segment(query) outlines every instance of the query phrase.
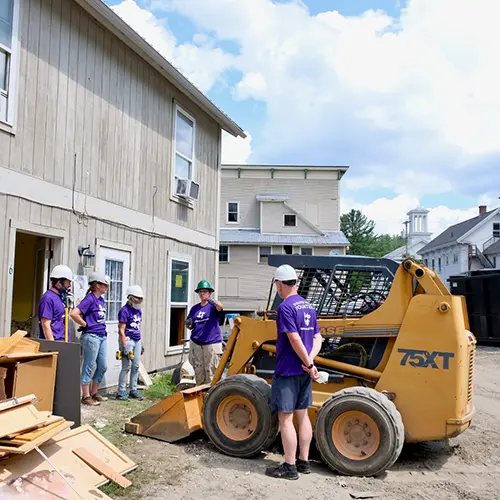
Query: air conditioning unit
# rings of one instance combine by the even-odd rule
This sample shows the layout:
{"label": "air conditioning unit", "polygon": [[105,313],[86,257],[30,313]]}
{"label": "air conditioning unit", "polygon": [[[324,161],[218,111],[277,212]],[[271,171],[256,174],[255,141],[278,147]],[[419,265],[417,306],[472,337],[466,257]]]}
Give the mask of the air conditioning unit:
{"label": "air conditioning unit", "polygon": [[198,200],[199,198],[200,185],[192,180],[185,179],[175,178],[175,193],[176,195],[187,199]]}

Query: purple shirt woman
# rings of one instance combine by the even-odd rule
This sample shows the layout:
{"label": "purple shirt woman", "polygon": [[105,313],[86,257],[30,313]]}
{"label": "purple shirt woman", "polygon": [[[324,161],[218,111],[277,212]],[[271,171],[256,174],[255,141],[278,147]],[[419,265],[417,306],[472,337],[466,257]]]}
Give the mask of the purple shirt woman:
{"label": "purple shirt woman", "polygon": [[[83,349],[83,357],[81,381],[82,391],[82,403],[91,406],[98,405],[105,399],[97,393],[107,368],[106,350],[107,346],[106,317],[106,306],[103,297],[109,287],[109,278],[103,274],[95,272],[89,276],[89,288],[85,297],[71,312],[71,318],[82,328],[78,329],[82,332],[80,341]],[[95,366],[95,372],[91,374]]]}

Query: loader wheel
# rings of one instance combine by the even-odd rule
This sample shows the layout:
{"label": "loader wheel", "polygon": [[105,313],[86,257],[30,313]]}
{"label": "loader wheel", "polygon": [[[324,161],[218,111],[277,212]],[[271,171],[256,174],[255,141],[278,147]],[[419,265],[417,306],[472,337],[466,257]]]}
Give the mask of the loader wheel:
{"label": "loader wheel", "polygon": [[393,402],[381,393],[371,388],[359,387],[352,387],[336,392],[323,406],[319,412],[315,427],[315,435],[317,447],[324,461],[334,470],[344,475],[361,476],[372,476],[382,473],[391,467],[399,456],[404,442],[404,428],[400,414]]}
{"label": "loader wheel", "polygon": [[211,388],[204,402],[203,415],[203,423],[204,429],[211,442],[222,452],[228,455],[238,457],[250,457],[259,453],[270,445],[276,439],[278,432],[278,422],[277,415],[273,415],[270,408],[271,398],[271,387],[265,380],[254,375],[238,374],[224,379]]}

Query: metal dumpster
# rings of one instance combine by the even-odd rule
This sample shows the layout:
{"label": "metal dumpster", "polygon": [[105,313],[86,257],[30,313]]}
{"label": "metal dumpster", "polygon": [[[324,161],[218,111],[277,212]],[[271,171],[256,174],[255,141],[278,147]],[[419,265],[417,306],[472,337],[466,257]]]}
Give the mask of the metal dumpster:
{"label": "metal dumpster", "polygon": [[500,346],[500,269],[486,270],[472,271],[466,275],[458,275],[449,277],[450,289],[452,294],[465,296],[471,332],[474,334],[479,344],[488,345],[496,345]]}

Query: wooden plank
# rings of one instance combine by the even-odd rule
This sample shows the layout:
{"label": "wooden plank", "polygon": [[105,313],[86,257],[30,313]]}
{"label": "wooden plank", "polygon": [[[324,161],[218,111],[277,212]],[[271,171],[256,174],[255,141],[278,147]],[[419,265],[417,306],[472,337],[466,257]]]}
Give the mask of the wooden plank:
{"label": "wooden plank", "polygon": [[81,447],[85,447],[92,450],[104,462],[114,470],[121,474],[128,472],[136,468],[136,464],[127,456],[89,425],[84,425],[80,427],[55,438],[54,441],[59,446],[73,449]]}
{"label": "wooden plank", "polygon": [[[8,354],[15,353],[20,353],[27,354],[29,353],[34,354],[39,351],[39,343],[30,339],[26,338],[22,338],[21,341],[10,347],[7,352]],[[0,346],[8,340],[8,338],[0,339]]]}
{"label": "wooden plank", "polygon": [[88,465],[92,467],[92,468],[120,486],[126,488],[132,485],[132,482],[115,471],[105,463],[85,448],[78,448],[73,450],[73,452]]}
{"label": "wooden plank", "polygon": [[139,367],[139,373],[140,377],[146,386],[148,387],[152,385],[152,381],[143,364],[141,360]]}
{"label": "wooden plank", "polygon": [[36,400],[36,396],[33,394],[31,394],[26,396],[18,398],[12,398],[5,401],[0,402],[0,412],[4,410],[11,409],[18,406],[25,404],[30,403]]}
{"label": "wooden plank", "polygon": [[24,454],[28,453],[33,450],[37,447],[41,445],[50,440],[58,434],[72,426],[73,422],[63,420],[65,421],[60,422],[55,426],[51,427],[51,429],[45,432],[34,440],[26,442],[20,446],[14,446],[0,445],[0,452],[3,452],[17,454]]}
{"label": "wooden plank", "polygon": [[5,410],[0,413],[0,437],[29,430],[34,428],[40,424],[44,423],[50,416],[48,412],[40,412],[34,407],[32,403],[20,406]]}
{"label": "wooden plank", "polygon": [[0,356],[6,353],[23,339],[27,335],[27,331],[17,330],[10,338],[2,339],[2,343],[0,345]]}
{"label": "wooden plank", "polygon": [[45,433],[54,428],[58,426],[64,419],[63,417],[53,415],[47,419],[47,421],[41,424],[34,429],[30,431],[14,435],[10,435],[3,439],[0,439],[0,443],[4,444],[8,444],[21,445],[28,441],[32,441],[36,439]]}

